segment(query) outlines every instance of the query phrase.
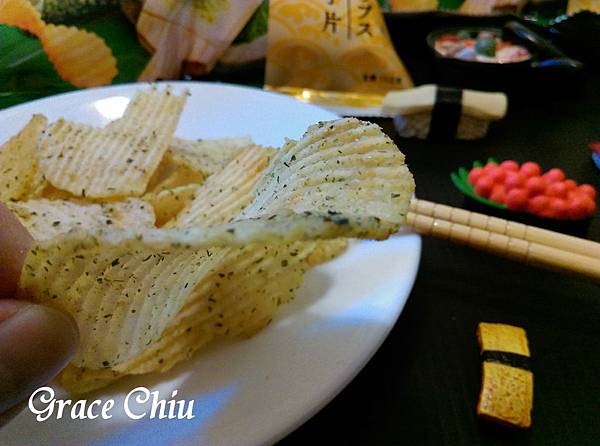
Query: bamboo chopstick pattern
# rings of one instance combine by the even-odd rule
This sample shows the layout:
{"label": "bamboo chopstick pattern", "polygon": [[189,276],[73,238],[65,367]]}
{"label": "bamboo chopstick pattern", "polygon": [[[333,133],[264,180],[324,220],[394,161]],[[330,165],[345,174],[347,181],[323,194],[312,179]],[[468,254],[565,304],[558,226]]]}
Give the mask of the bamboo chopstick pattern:
{"label": "bamboo chopstick pattern", "polygon": [[447,239],[495,254],[533,265],[543,266],[573,273],[600,281],[600,244],[598,243],[510,221],[426,201],[413,199],[407,218],[407,224],[419,233]]}
{"label": "bamboo chopstick pattern", "polygon": [[490,216],[423,200],[412,199],[409,210],[416,214],[428,216],[504,235],[515,238],[521,239],[594,258],[600,258],[600,243],[520,223]]}

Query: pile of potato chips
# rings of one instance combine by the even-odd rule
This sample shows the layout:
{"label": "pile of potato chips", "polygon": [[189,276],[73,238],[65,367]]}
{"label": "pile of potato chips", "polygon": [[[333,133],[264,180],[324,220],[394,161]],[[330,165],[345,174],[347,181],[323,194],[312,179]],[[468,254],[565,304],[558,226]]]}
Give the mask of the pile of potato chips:
{"label": "pile of potato chips", "polygon": [[267,325],[274,317],[277,307],[293,298],[306,270],[343,252],[350,237],[384,239],[396,231],[404,221],[415,184],[400,151],[378,126],[354,119],[321,122],[311,126],[300,140],[288,140],[279,150],[258,146],[248,138],[190,141],[173,137],[188,95],[177,95],[169,88],[150,87],[138,92],[121,118],[100,129],[62,119],[50,124],[38,114],[16,135],[0,147],[0,196],[34,236],[35,244],[26,259],[20,287],[34,301],[66,311],[76,319],[81,335],[81,346],[71,365],[61,374],[62,385],[75,394],[104,386],[123,375],[167,370],[214,339],[225,336],[249,336]]}

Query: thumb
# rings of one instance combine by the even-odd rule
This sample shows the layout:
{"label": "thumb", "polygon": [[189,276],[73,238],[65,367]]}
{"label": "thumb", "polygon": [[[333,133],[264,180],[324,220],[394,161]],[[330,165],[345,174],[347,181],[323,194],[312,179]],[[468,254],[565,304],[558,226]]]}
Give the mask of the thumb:
{"label": "thumb", "polygon": [[65,367],[77,348],[78,334],[74,321],[69,316],[54,309],[21,301],[11,300],[0,300],[0,414],[28,397],[31,392],[52,379]]}
{"label": "thumb", "polygon": [[24,301],[11,299],[17,288],[24,260],[33,241],[27,231],[5,206],[0,202],[0,414],[23,400],[35,389],[51,380],[66,365],[77,349],[78,343],[78,334],[76,325],[71,317],[56,310]]}

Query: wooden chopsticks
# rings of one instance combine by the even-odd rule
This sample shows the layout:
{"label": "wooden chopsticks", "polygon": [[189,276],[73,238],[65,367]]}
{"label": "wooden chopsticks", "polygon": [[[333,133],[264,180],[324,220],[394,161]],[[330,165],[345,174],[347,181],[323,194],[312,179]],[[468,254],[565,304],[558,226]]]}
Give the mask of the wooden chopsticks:
{"label": "wooden chopsticks", "polygon": [[542,266],[576,274],[600,281],[600,243],[595,242],[519,223],[430,202],[422,200],[412,199],[407,217],[407,224],[420,234],[443,238],[494,254],[523,262],[527,264]]}

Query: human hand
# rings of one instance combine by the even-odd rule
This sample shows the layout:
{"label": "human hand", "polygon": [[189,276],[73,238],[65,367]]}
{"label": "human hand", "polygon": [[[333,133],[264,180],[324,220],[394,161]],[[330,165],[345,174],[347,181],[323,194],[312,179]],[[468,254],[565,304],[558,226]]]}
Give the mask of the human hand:
{"label": "human hand", "polygon": [[77,326],[71,317],[56,310],[21,300],[15,299],[22,267],[27,253],[33,242],[31,236],[4,204],[0,202],[0,427],[8,421],[22,409],[23,405],[19,403],[28,397],[32,391],[52,380],[67,364],[76,351],[79,341]]}

